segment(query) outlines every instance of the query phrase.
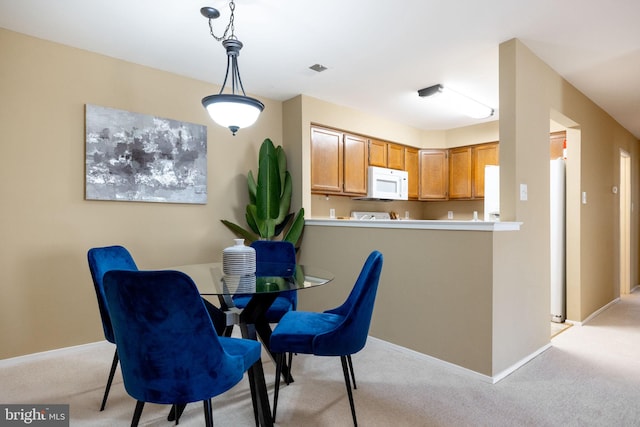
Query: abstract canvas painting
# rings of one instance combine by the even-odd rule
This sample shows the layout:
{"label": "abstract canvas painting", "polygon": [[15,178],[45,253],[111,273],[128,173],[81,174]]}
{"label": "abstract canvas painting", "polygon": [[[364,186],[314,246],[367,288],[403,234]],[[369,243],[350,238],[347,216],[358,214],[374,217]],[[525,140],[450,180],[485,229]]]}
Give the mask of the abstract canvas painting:
{"label": "abstract canvas painting", "polygon": [[87,104],[86,109],[86,196],[86,200],[108,200],[204,204],[207,200],[207,126]]}

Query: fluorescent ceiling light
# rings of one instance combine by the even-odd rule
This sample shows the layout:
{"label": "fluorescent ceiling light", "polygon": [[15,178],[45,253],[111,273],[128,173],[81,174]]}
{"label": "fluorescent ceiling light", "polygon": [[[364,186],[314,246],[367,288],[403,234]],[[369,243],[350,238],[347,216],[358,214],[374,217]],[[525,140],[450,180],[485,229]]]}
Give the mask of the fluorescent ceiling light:
{"label": "fluorescent ceiling light", "polygon": [[460,93],[444,87],[441,83],[433,86],[419,90],[418,93],[420,97],[431,97],[441,105],[449,110],[457,111],[470,117],[480,119],[491,117],[494,113],[493,109]]}

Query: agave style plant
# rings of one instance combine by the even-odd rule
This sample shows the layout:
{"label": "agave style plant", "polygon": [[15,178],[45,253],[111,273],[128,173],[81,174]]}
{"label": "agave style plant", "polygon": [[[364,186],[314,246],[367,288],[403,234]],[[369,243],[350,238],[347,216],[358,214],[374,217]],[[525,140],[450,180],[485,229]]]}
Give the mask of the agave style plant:
{"label": "agave style plant", "polygon": [[271,140],[266,138],[260,146],[257,182],[251,170],[247,177],[250,202],[246,208],[246,219],[249,229],[244,228],[232,222],[225,220],[221,220],[233,233],[242,238],[248,243],[258,240],[277,240],[278,236],[286,230],[282,240],[288,241],[296,245],[302,233],[304,226],[304,211],[302,207],[295,217],[289,211],[291,202],[292,186],[292,180],[287,168],[286,156],[281,146],[275,147]]}

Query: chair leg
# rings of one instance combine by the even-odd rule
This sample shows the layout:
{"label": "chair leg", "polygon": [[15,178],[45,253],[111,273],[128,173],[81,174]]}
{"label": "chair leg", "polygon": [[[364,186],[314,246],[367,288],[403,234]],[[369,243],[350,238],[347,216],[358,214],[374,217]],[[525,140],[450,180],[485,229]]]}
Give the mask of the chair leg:
{"label": "chair leg", "polygon": [[280,381],[282,370],[282,366],[284,358],[284,354],[280,353],[275,355],[276,365],[275,381],[274,394],[274,401],[272,415],[272,419],[275,424],[276,421],[276,415],[277,405],[279,393]]}
{"label": "chair leg", "polygon": [[254,371],[251,367],[247,372],[249,380],[252,403],[254,414],[255,423],[256,427],[259,427],[259,418],[260,420],[259,411],[259,404],[258,399],[261,398],[257,395],[256,380]]}
{"label": "chair leg", "polygon": [[354,403],[352,392],[349,375],[348,368],[347,356],[340,356],[346,385],[349,401],[351,409],[352,416],[354,423],[354,427],[357,427],[357,422]]}
{"label": "chair leg", "polygon": [[145,402],[141,401],[137,401],[133,417],[131,424],[131,427],[137,427],[145,404]]}
{"label": "chair leg", "polygon": [[170,412],[167,418],[168,421],[175,421],[175,425],[179,424],[179,420],[184,411],[186,407],[186,403],[179,403],[181,404],[176,404],[172,405]]}
{"label": "chair leg", "polygon": [[208,400],[203,400],[204,413],[205,419],[205,426],[208,427],[213,427],[213,421],[212,406],[211,399],[206,399]]}
{"label": "chair leg", "polygon": [[256,402],[254,405],[258,410],[257,414],[256,425],[261,425],[264,427],[273,427],[273,420],[271,414],[265,378],[261,359],[258,359],[248,370],[250,381],[255,389]]}
{"label": "chair leg", "polygon": [[119,359],[117,351],[117,348],[116,348],[109,375],[103,398],[100,409],[100,412],[104,410],[108,396],[110,390]]}
{"label": "chair leg", "polygon": [[354,370],[353,371],[353,366],[352,362],[351,355],[346,355],[349,367],[351,374],[352,381],[353,385],[353,389],[357,389]]}
{"label": "chair leg", "polygon": [[289,353],[288,354],[288,360],[287,364],[289,375],[285,377],[285,382],[288,386],[290,384],[291,372],[293,353],[291,352]]}

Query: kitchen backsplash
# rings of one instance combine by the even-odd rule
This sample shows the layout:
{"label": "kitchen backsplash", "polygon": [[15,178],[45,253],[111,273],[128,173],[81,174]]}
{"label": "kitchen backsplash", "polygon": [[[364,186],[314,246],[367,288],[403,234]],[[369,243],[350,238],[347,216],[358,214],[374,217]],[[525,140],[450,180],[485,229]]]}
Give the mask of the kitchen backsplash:
{"label": "kitchen backsplash", "polygon": [[473,211],[478,212],[478,216],[481,220],[484,215],[484,204],[483,200],[473,201],[455,201],[433,202],[411,201],[359,201],[343,196],[324,196],[313,194],[311,201],[311,214],[305,216],[313,218],[329,218],[331,209],[334,209],[336,218],[349,218],[352,211],[367,211],[396,212],[401,219],[405,217],[407,211],[410,219],[429,220],[448,220],[448,211],[453,211],[453,220],[469,220],[473,218]]}

